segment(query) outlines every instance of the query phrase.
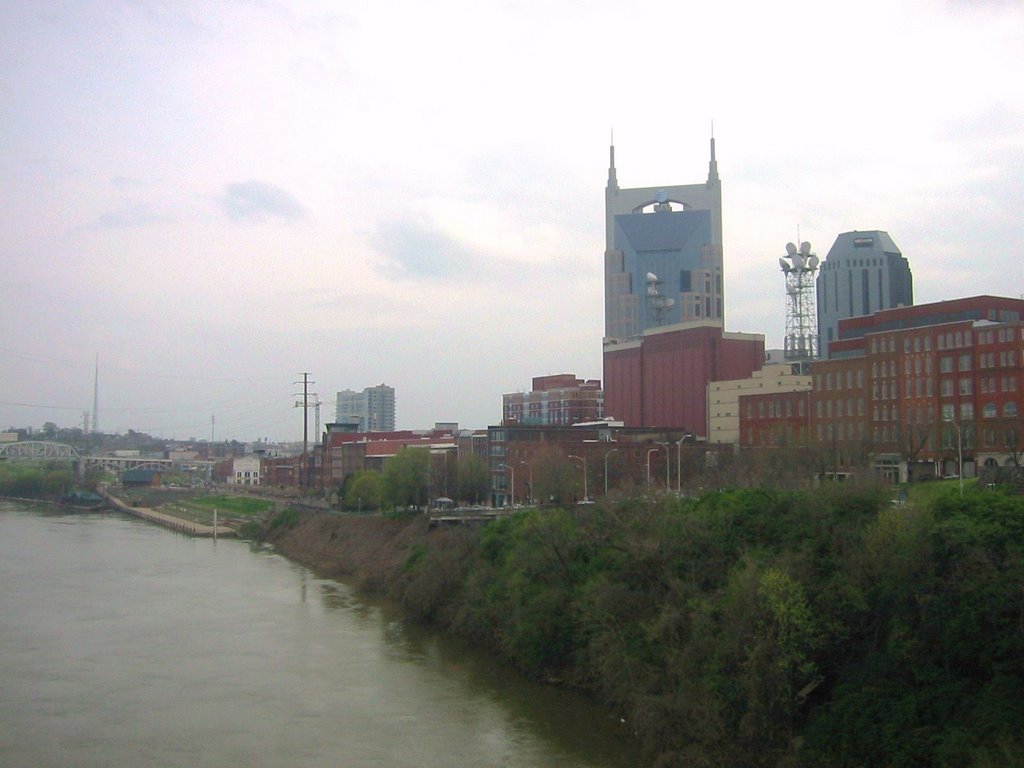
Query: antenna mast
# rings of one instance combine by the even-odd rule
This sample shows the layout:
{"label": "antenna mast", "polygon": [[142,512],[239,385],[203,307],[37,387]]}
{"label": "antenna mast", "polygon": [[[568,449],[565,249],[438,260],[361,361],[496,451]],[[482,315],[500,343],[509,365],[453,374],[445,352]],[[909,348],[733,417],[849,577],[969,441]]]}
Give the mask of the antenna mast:
{"label": "antenna mast", "polygon": [[816,305],[815,276],[819,265],[819,258],[811,251],[811,243],[804,241],[798,247],[793,243],[786,243],[786,257],[779,258],[779,265],[785,277],[787,300],[784,357],[786,361],[799,364],[801,373],[806,373],[810,362],[818,358],[818,335]]}
{"label": "antenna mast", "polygon": [[98,429],[98,353],[97,351],[95,361],[94,393],[91,431],[95,433]]}

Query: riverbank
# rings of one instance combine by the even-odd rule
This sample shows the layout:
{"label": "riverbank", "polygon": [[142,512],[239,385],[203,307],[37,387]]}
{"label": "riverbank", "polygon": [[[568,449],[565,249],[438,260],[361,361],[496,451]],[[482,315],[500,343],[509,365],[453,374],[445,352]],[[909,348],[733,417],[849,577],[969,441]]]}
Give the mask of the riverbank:
{"label": "riverbank", "polygon": [[477,528],[432,526],[425,516],[396,518],[282,513],[271,519],[264,537],[283,554],[326,576],[344,577],[397,601],[408,619],[435,624],[491,652],[529,677],[584,689],[623,718],[642,746],[644,763],[664,768],[715,765],[760,768],[842,765],[956,765],[1001,768],[1024,764],[1019,724],[1024,712],[1019,586],[1024,580],[1024,499],[983,489],[944,494],[929,504],[892,505],[885,489],[847,486],[796,492],[761,490],[722,491],[697,499],[630,500],[613,505],[523,511]]}
{"label": "riverbank", "polygon": [[414,549],[442,534],[430,527],[428,519],[423,516],[406,517],[360,516],[309,513],[297,513],[284,524],[273,525],[273,520],[265,538],[283,555],[309,568],[323,577],[352,579],[361,589],[386,593]]}

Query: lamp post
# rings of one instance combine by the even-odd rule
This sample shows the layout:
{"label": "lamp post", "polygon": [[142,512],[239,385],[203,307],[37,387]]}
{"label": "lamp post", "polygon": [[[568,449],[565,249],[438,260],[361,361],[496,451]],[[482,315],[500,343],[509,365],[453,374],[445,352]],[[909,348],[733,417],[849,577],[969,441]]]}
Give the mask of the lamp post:
{"label": "lamp post", "polygon": [[956,429],[957,433],[958,465],[959,489],[960,496],[962,497],[963,493],[963,472],[962,449],[962,433],[960,425],[952,419],[945,419],[945,421],[951,424]]}
{"label": "lamp post", "polygon": [[522,465],[527,467],[529,471],[529,488],[528,503],[532,503],[533,481],[532,470],[532,466],[524,461],[519,461],[518,464]]}
{"label": "lamp post", "polygon": [[613,448],[604,453],[604,495],[607,496],[608,494],[608,460],[610,455],[617,452],[617,448]]}
{"label": "lamp post", "polygon": [[514,503],[514,480],[515,482],[514,467],[508,463],[499,465],[503,467],[509,472],[510,480],[509,501],[508,506],[511,507]]}
{"label": "lamp post", "polygon": [[586,458],[573,455],[569,455],[569,459],[580,460],[582,463],[584,474],[584,500],[589,500],[588,483],[587,462]]}
{"label": "lamp post", "polygon": [[647,482],[648,490],[650,490],[651,484],[651,477],[650,458],[652,453],[662,449],[663,447],[666,452],[666,490],[668,490],[669,480],[669,466],[668,466],[670,459],[668,445],[667,443],[660,443],[658,446],[648,449],[647,454]]}
{"label": "lamp post", "polygon": [[676,442],[677,452],[677,491],[681,496],[681,451],[683,442],[691,435],[685,434]]}

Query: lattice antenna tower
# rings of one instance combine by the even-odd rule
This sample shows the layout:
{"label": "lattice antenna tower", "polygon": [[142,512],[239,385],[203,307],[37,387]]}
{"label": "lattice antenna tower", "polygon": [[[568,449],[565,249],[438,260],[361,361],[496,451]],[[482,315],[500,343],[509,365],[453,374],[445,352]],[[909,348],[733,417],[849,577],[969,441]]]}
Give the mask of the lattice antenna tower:
{"label": "lattice antenna tower", "polygon": [[819,259],[812,251],[810,243],[805,241],[798,247],[792,242],[786,244],[786,257],[779,257],[779,264],[784,275],[786,286],[786,321],[784,355],[786,361],[804,364],[818,358],[818,338],[815,279],[819,265]]}

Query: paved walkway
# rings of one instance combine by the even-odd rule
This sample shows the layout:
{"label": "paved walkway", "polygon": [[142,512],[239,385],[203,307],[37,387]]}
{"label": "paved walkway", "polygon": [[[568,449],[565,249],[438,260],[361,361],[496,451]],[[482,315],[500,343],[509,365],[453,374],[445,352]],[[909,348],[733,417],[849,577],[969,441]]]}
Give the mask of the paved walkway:
{"label": "paved walkway", "polygon": [[215,527],[188,520],[160,512],[154,509],[141,507],[134,507],[110,494],[105,488],[99,491],[109,503],[119,510],[140,518],[193,536],[204,537],[232,536],[236,533],[233,529],[219,525]]}

